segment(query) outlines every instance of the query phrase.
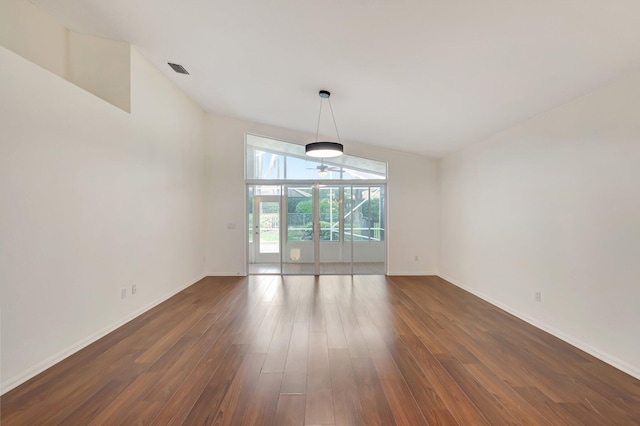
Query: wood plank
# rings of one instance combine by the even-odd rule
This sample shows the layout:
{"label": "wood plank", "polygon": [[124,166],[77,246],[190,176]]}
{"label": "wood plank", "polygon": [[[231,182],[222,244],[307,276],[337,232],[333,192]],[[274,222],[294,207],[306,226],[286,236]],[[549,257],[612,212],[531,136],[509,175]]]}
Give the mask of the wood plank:
{"label": "wood plank", "polygon": [[405,382],[399,379],[381,379],[381,384],[393,416],[397,425],[424,425],[428,424],[417,405],[412,395]]}
{"label": "wood plank", "polygon": [[554,425],[567,425],[576,426],[581,424],[578,419],[573,417],[562,405],[556,403],[550,399],[536,387],[517,387],[513,389],[532,406]]}
{"label": "wood plank", "polygon": [[282,307],[277,305],[271,305],[271,306],[256,332],[249,349],[249,353],[261,353],[266,354],[268,350],[276,328],[279,322],[282,309]]}
{"label": "wood plank", "polygon": [[305,394],[307,385],[308,356],[309,352],[309,323],[301,322],[294,322],[285,368],[282,386],[281,393],[286,394]]}
{"label": "wood plank", "polygon": [[[226,396],[237,373],[241,367],[245,358],[247,349],[246,345],[236,345],[234,344],[225,354],[219,365],[210,377],[208,383],[199,395],[198,399],[188,412],[183,422],[178,420],[177,416],[171,416],[172,413],[168,413],[172,424],[213,424],[219,413],[219,408]],[[153,423],[159,425],[164,423],[164,416],[158,415]]]}
{"label": "wood plank", "polygon": [[279,393],[283,377],[283,373],[262,373],[259,377],[256,387],[252,397],[248,403],[244,418],[241,424],[246,425],[277,425],[276,420],[277,406],[279,397]]}
{"label": "wood plank", "polygon": [[305,424],[309,425],[334,424],[334,410],[332,394],[331,379],[327,341],[327,335],[323,332],[311,332],[309,335],[309,346],[307,376],[305,416]]}
{"label": "wood plank", "polygon": [[260,375],[260,371],[264,361],[265,354],[247,354],[244,359],[239,369],[226,393],[224,398],[217,411],[217,415],[213,424],[218,425],[236,425],[241,424],[241,420],[244,416],[249,406],[249,402],[257,384]]}
{"label": "wood plank", "polygon": [[371,356],[368,349],[360,328],[360,326],[351,307],[341,307],[339,309],[339,313],[350,356],[353,358],[370,358]]}
{"label": "wood plank", "polygon": [[310,308],[310,315],[309,319],[310,325],[310,331],[315,332],[323,332],[327,330],[326,324],[325,309],[325,303],[323,298],[317,296],[323,292],[316,291],[313,298],[311,299]]}
{"label": "wood plank", "polygon": [[263,367],[263,372],[284,372],[293,330],[294,320],[294,314],[289,314],[283,313],[273,334],[267,353]]}
{"label": "wood plank", "polygon": [[345,349],[348,347],[339,311],[338,305],[334,303],[324,304],[326,329],[328,344],[328,348],[333,349]]}
{"label": "wood plank", "polygon": [[87,424],[91,425],[116,424],[124,424],[124,420],[129,417],[131,407],[139,403],[143,395],[147,393],[150,387],[154,386],[158,381],[161,375],[159,372],[151,372],[147,371],[136,378],[134,382],[128,386],[112,401],[103,409],[97,412]]}
{"label": "wood plank", "polygon": [[354,373],[354,379],[357,387],[362,409],[362,415],[365,425],[380,426],[395,425],[396,423],[392,413],[372,360],[364,358],[359,358],[351,360]]}
{"label": "wood plank", "polygon": [[487,367],[481,364],[468,364],[464,366],[466,370],[470,372],[480,385],[485,389],[508,411],[512,414],[519,424],[523,424],[550,425],[555,423],[538,412],[526,399],[514,394],[513,388],[503,381],[495,374],[490,371]]}
{"label": "wood plank", "polygon": [[279,426],[304,426],[305,408],[305,395],[301,394],[281,394],[279,398],[276,413],[276,419],[275,424]]}
{"label": "wood plank", "polygon": [[348,350],[342,349],[329,349],[329,355],[331,376],[332,392],[334,407],[335,425],[359,425],[364,424],[361,402],[358,394],[350,357]]}
{"label": "wood plank", "polygon": [[137,402],[131,411],[128,411],[129,415],[124,419],[122,423],[110,423],[112,424],[135,425],[142,426],[150,424],[152,420],[161,406],[161,402],[157,401],[146,401],[142,400]]}

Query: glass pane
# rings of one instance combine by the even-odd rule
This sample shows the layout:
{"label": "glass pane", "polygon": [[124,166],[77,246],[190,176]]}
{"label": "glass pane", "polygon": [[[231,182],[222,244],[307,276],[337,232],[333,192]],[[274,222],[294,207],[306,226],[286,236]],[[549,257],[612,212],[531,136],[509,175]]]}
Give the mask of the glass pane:
{"label": "glass pane", "polygon": [[319,199],[320,241],[340,241],[340,236],[339,230],[340,228],[340,217],[339,206],[340,192],[339,187],[321,187],[319,190]]}
{"label": "glass pane", "polygon": [[277,196],[281,195],[281,186],[279,185],[258,185],[260,186],[255,186],[254,191],[254,195],[257,196],[263,196],[272,195]]}
{"label": "glass pane", "polygon": [[357,187],[353,188],[354,197],[353,204],[353,267],[354,274],[384,274],[385,251],[384,238],[384,185],[377,186]]}
{"label": "glass pane", "polygon": [[287,235],[289,241],[313,241],[313,187],[292,187],[287,190],[288,197],[287,198]]}
{"label": "glass pane", "polygon": [[373,241],[384,241],[384,205],[383,203],[384,199],[383,186],[373,186],[369,188],[369,196],[370,196],[368,217],[369,223],[369,239]]}
{"label": "glass pane", "polygon": [[353,206],[351,214],[352,216],[352,239],[355,241],[365,241],[369,240],[369,187],[353,187]]}
{"label": "glass pane", "polygon": [[371,186],[369,187],[354,187],[354,197],[353,201],[354,207],[351,213],[353,217],[353,233],[355,241],[384,241],[384,186]]}
{"label": "glass pane", "polygon": [[282,272],[284,274],[301,274],[305,275],[314,273],[314,261],[313,220],[313,188],[309,186],[287,186],[284,193],[286,194],[285,202],[286,204],[287,239],[284,245]]}
{"label": "glass pane", "polygon": [[253,187],[249,187],[247,192],[248,194],[247,207],[248,205],[248,240],[250,244],[253,243],[253,199],[254,189]]}
{"label": "glass pane", "polygon": [[320,186],[318,190],[320,231],[319,252],[320,274],[351,274],[352,268],[351,258],[352,254],[350,225],[351,215],[347,213],[350,209],[350,186],[334,185],[332,186]]}
{"label": "glass pane", "polygon": [[264,201],[260,203],[260,217],[259,230],[260,242],[259,253],[279,253],[280,215],[279,213],[280,203],[276,201]]}
{"label": "glass pane", "polygon": [[348,241],[352,240],[352,224],[353,212],[352,208],[353,204],[352,195],[353,193],[351,187],[345,187],[344,189],[343,204],[344,208],[343,215],[343,235],[344,241]]}
{"label": "glass pane", "polygon": [[329,162],[325,160],[317,161],[312,160],[308,157],[304,158],[299,158],[291,156],[287,156],[286,172],[288,180],[315,180],[320,179],[324,180],[331,179],[342,179],[342,169],[340,165]]}
{"label": "glass pane", "polygon": [[254,163],[254,179],[285,179],[284,171],[285,161],[284,156],[266,151],[255,150]]}

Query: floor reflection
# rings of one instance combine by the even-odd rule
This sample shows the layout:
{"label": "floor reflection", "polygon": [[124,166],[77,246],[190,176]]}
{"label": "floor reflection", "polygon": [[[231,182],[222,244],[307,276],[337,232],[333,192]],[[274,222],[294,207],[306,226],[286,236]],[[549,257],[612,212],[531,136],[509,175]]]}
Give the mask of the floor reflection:
{"label": "floor reflection", "polygon": [[[355,275],[385,275],[385,270],[384,262],[357,262],[353,264],[353,272],[352,272],[350,263],[334,262],[320,263],[320,275],[349,275],[353,273]],[[314,269],[314,263],[282,263],[282,271],[279,263],[253,263],[249,265],[249,275],[271,274],[296,275],[313,275]]]}

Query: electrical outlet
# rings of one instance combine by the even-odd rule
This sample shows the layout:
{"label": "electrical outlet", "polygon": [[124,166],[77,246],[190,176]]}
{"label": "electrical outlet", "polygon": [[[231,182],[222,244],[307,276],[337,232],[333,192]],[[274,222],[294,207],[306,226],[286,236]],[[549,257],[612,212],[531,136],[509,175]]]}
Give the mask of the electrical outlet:
{"label": "electrical outlet", "polygon": [[126,298],[127,294],[127,290],[126,288],[122,288],[121,293],[121,297],[122,299]]}
{"label": "electrical outlet", "polygon": [[414,257],[415,262],[416,261],[420,260],[419,259],[417,255]]}
{"label": "electrical outlet", "polygon": [[131,293],[134,294],[137,292],[137,286],[136,284],[132,284]]}
{"label": "electrical outlet", "polygon": [[541,291],[536,291],[535,294],[535,299],[537,302],[541,302]]}

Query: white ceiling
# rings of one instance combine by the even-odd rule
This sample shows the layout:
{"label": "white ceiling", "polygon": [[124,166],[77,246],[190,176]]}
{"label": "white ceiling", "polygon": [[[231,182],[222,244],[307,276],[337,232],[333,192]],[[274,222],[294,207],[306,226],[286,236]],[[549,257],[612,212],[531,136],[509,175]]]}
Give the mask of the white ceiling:
{"label": "white ceiling", "polygon": [[[314,134],[319,103],[318,89],[329,89],[341,138],[428,155],[442,155],[528,119],[640,69],[640,0],[149,0],[31,0],[63,24],[73,30],[130,42],[207,111]],[[167,61],[180,63],[189,70],[192,76],[177,75],[166,65]],[[329,121],[322,120],[321,134],[335,135]]]}

